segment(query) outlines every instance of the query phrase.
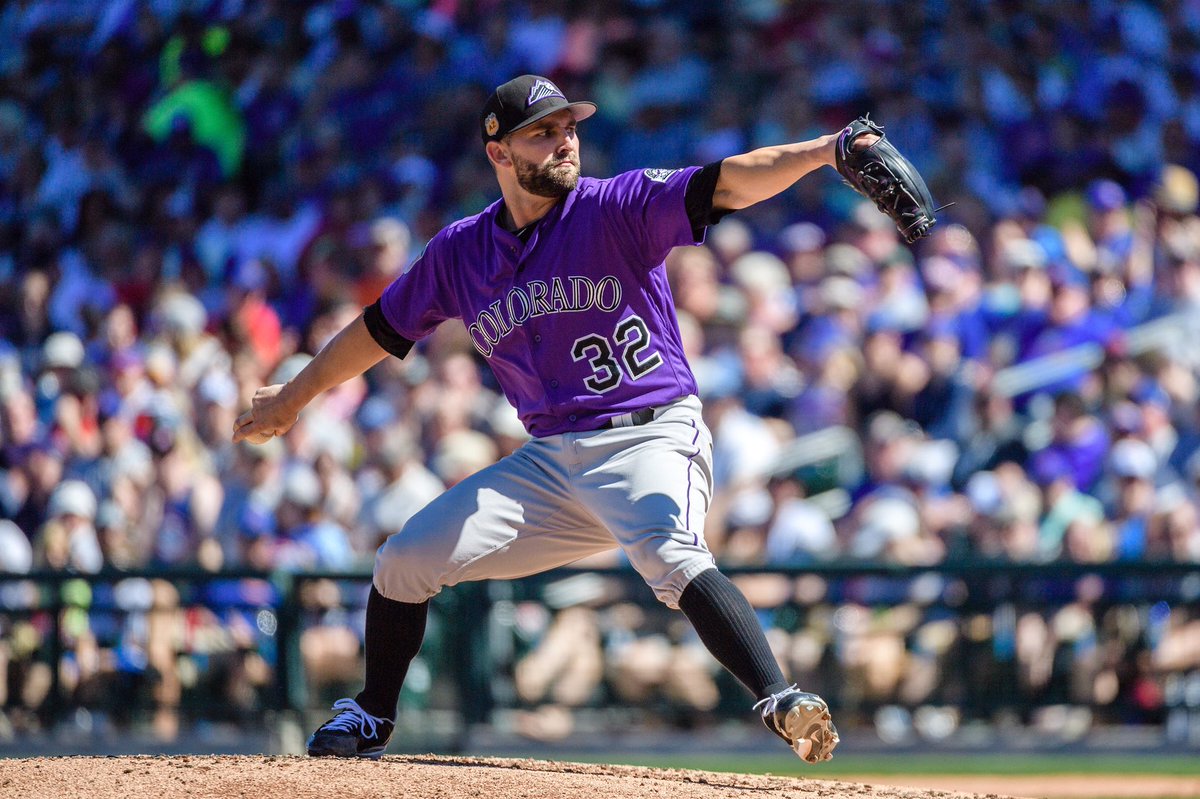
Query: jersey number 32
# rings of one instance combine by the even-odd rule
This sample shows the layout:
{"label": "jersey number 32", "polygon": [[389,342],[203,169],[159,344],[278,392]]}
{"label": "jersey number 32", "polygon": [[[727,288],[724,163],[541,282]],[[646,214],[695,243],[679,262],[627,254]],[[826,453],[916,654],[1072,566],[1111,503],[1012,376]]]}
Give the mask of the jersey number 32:
{"label": "jersey number 32", "polygon": [[635,381],[662,365],[663,359],[657,352],[645,353],[650,345],[650,336],[645,322],[635,314],[618,323],[610,340],[598,334],[590,334],[577,339],[572,346],[572,357],[575,362],[586,360],[594,373],[583,380],[586,388],[595,394],[603,394],[619,386],[624,376]]}

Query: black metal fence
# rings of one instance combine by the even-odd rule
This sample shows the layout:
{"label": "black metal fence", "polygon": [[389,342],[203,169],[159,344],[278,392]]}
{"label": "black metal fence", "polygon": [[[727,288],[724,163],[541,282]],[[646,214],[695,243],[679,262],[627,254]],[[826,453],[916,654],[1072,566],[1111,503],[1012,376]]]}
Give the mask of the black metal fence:
{"label": "black metal fence", "polygon": [[[1101,728],[1137,729],[1148,743],[1200,745],[1200,563],[1036,564],[969,562],[919,568],[827,563],[793,569],[726,569],[751,598],[786,671],[802,685],[827,696],[843,727],[872,731],[885,743],[919,738],[936,740],[995,725],[1023,725],[1071,739]],[[112,736],[139,729],[166,738],[199,723],[261,728],[264,717],[315,719],[334,698],[356,692],[361,676],[361,628],[370,573],[148,572],[133,573],[0,575],[0,738],[41,734],[51,738],[65,725]],[[660,606],[632,570],[558,571],[521,580],[456,586],[435,599],[427,639],[401,699],[401,718],[453,718],[454,736],[486,722],[532,738],[558,739],[588,726],[627,726],[642,720],[687,727],[751,717],[746,694],[704,654],[682,615]]]}

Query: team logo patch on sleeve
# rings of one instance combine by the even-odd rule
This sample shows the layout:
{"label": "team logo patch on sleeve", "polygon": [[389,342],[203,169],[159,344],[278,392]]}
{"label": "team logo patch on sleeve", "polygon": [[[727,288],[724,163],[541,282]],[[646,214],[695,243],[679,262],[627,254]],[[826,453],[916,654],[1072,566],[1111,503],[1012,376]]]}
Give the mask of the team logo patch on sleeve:
{"label": "team logo patch on sleeve", "polygon": [[678,169],[644,169],[644,175],[649,179],[656,182],[665,183],[669,177],[679,171]]}

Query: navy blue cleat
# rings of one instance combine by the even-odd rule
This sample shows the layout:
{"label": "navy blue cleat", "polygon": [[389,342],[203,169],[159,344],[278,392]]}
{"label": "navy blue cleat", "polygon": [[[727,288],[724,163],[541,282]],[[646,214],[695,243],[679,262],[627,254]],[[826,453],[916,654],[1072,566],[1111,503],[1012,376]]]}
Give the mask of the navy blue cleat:
{"label": "navy blue cleat", "polygon": [[370,758],[377,759],[384,753],[394,728],[394,722],[387,718],[373,716],[362,709],[354,699],[344,698],[336,701],[333,706],[338,713],[314,732],[307,742],[307,754],[312,757]]}

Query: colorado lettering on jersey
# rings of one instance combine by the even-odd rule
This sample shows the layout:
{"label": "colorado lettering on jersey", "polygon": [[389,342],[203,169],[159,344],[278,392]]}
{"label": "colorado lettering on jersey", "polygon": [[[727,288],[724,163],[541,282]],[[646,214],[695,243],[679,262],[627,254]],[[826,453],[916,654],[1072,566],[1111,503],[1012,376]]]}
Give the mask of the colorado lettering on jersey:
{"label": "colorado lettering on jersey", "polygon": [[597,281],[581,275],[572,275],[565,278],[555,277],[550,281],[532,280],[521,286],[514,286],[503,299],[496,300],[486,309],[480,312],[467,329],[475,347],[485,357],[490,357],[496,346],[517,327],[521,326],[530,319],[548,315],[583,312],[594,309],[605,312],[615,311],[620,305],[622,297],[622,285],[614,275],[606,276]]}

